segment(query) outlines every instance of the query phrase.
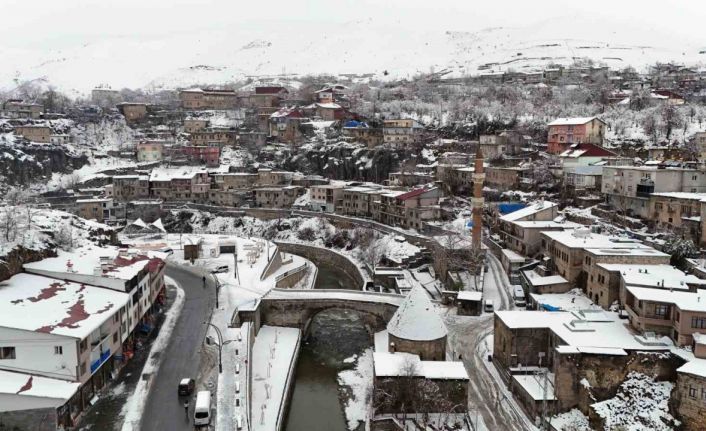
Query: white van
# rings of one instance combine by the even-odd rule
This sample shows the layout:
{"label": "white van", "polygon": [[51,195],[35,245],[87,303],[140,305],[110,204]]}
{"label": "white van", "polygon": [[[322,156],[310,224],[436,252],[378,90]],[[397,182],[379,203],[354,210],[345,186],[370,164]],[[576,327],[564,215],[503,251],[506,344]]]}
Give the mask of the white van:
{"label": "white van", "polygon": [[211,391],[199,391],[197,394],[194,412],[194,425],[198,426],[203,425],[209,425],[211,417]]}
{"label": "white van", "polygon": [[526,301],[524,293],[524,291],[521,285],[514,285],[512,286],[513,290],[513,298],[515,306],[521,307],[525,307],[526,305]]}
{"label": "white van", "polygon": [[236,418],[237,429],[239,430],[243,428],[243,420],[241,415],[238,415]]}
{"label": "white van", "polygon": [[235,366],[235,373],[238,374],[240,373],[240,363],[236,363]]}
{"label": "white van", "polygon": [[240,393],[240,382],[236,382],[235,389],[236,389],[236,393]]}

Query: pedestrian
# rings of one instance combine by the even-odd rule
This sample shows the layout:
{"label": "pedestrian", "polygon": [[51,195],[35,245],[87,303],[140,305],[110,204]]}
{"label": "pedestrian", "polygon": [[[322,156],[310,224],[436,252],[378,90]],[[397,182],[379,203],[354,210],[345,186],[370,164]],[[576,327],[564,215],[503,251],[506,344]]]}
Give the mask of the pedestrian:
{"label": "pedestrian", "polygon": [[188,422],[189,416],[188,412],[189,408],[189,402],[187,399],[184,403],[184,407],[186,419]]}
{"label": "pedestrian", "polygon": [[206,286],[206,278],[205,276],[206,275],[202,276],[202,281],[204,289]]}

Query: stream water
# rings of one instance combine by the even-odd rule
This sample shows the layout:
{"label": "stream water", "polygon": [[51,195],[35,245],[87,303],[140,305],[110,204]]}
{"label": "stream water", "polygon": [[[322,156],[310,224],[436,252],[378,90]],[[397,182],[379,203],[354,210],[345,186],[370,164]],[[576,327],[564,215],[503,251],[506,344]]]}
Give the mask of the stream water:
{"label": "stream water", "polygon": [[[371,347],[371,339],[360,316],[354,311],[338,309],[323,310],[314,317],[310,326],[309,333],[302,345],[296,370],[296,376],[285,429],[289,431],[347,431],[348,427],[342,400],[345,396],[338,382],[338,373],[343,370],[352,368],[355,364],[343,361],[355,355],[359,355],[367,348]],[[320,266],[315,288],[337,289],[355,289],[338,268]]]}

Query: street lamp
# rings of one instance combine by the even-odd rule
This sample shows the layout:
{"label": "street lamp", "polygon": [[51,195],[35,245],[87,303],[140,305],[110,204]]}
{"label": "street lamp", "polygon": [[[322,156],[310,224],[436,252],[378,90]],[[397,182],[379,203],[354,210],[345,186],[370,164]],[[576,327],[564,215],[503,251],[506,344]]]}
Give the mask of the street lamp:
{"label": "street lamp", "polygon": [[211,274],[214,279],[214,280],[216,287],[216,308],[219,308],[219,297],[220,283],[215,273],[212,272]]}
{"label": "street lamp", "polygon": [[[216,331],[218,339],[219,363],[219,373],[222,373],[223,369],[222,364],[222,350],[223,346],[238,340],[223,340],[222,334],[219,328],[211,323],[207,322],[202,322],[211,327]],[[206,343],[210,345],[208,337],[206,339]]]}

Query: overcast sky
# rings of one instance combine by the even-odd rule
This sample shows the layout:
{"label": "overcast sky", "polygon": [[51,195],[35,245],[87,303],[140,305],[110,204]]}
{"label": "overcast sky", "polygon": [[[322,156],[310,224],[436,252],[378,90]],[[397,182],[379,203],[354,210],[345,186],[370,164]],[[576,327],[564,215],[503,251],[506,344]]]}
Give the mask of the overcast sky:
{"label": "overcast sky", "polygon": [[706,45],[706,2],[699,0],[597,0],[589,1],[525,0],[484,2],[467,0],[324,0],[287,1],[279,0],[254,1],[228,0],[4,0],[2,6],[1,45],[17,48],[49,49],[58,48],[67,43],[72,44],[83,39],[105,36],[147,37],[173,32],[220,28],[244,22],[268,20],[281,21],[341,22],[373,18],[381,23],[398,25],[410,30],[418,26],[436,26],[444,29],[472,31],[491,26],[517,26],[557,17],[569,18],[578,14],[605,15],[632,25],[636,24],[667,29],[688,38],[703,38]]}

